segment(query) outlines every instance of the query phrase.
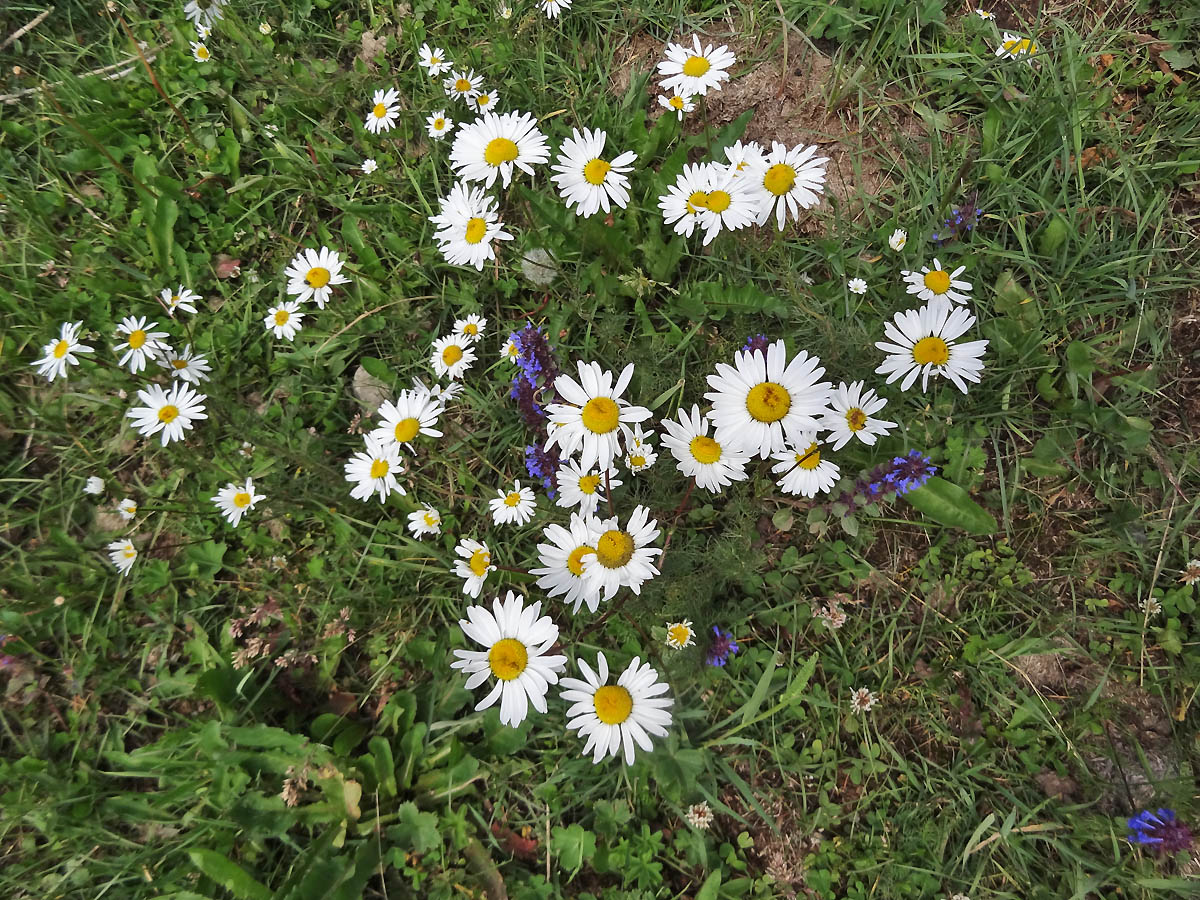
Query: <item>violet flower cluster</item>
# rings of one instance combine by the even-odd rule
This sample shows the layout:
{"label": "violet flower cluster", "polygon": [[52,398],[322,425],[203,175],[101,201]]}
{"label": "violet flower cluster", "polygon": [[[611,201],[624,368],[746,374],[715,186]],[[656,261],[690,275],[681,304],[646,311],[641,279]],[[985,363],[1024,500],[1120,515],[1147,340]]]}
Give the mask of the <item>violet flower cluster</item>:
{"label": "violet flower cluster", "polygon": [[951,241],[961,239],[975,228],[983,214],[983,210],[977,206],[977,197],[973,196],[967,203],[960,207],[954,207],[950,216],[944,220],[941,230],[932,234],[932,241],[940,247]]}
{"label": "violet flower cluster", "polygon": [[843,492],[829,503],[829,509],[842,504],[846,510],[845,515],[852,515],[855,511],[878,501],[890,492],[899,497],[924,485],[939,470],[928,457],[913,449],[907,455],[895,457],[888,462],[883,463],[858,478],[853,487]]}
{"label": "violet flower cluster", "polygon": [[718,626],[713,626],[713,634],[707,654],[706,660],[709,665],[717,667],[724,667],[727,663],[730,656],[735,655],[739,652],[738,646],[731,632],[722,632]]}
{"label": "violet flower cluster", "polygon": [[1128,820],[1129,834],[1126,839],[1133,845],[1145,845],[1150,849],[1154,849],[1160,856],[1191,848],[1193,836],[1188,826],[1178,820],[1174,811],[1166,808],[1160,808],[1155,811],[1144,810]]}
{"label": "violet flower cluster", "polygon": [[561,463],[557,446],[548,451],[544,447],[547,437],[545,403],[554,401],[554,382],[560,373],[554,353],[541,329],[528,323],[522,330],[509,335],[518,352],[516,363],[518,370],[514,377],[510,397],[516,401],[520,416],[527,426],[535,432],[535,442],[525,447],[525,465],[530,476],[539,479],[550,496],[554,496],[555,477]]}

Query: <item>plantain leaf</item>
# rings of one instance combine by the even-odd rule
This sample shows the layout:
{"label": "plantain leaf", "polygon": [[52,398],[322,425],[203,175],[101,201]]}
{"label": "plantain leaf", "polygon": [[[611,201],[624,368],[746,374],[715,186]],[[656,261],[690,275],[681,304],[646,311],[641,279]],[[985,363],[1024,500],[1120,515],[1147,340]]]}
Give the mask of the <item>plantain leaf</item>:
{"label": "plantain leaf", "polygon": [[272,895],[269,889],[250,875],[247,871],[223,855],[213,850],[198,848],[187,851],[192,862],[200,872],[227,890],[239,900],[270,900]]}
{"label": "plantain leaf", "polygon": [[961,528],[973,534],[993,534],[999,529],[994,517],[968,495],[966,491],[957,485],[935,476],[929,479],[924,486],[905,494],[904,498],[916,509],[937,523],[951,527]]}

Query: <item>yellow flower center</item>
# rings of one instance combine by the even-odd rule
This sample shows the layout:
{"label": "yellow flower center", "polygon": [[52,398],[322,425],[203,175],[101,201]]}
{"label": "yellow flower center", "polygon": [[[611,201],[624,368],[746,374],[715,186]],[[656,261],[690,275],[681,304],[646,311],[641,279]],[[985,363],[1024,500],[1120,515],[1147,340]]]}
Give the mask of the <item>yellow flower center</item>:
{"label": "yellow flower center", "polygon": [[713,212],[720,213],[728,209],[731,203],[731,198],[730,194],[722,190],[708,192],[707,203],[707,208]]}
{"label": "yellow flower center", "polygon": [[201,60],[206,60],[210,57],[210,53],[206,46],[200,45],[196,51],[197,58]]}
{"label": "yellow flower center", "polygon": [[451,344],[444,348],[442,352],[442,361],[447,366],[452,366],[460,361],[464,355],[461,347]]}
{"label": "yellow flower center", "polygon": [[128,344],[131,349],[139,349],[144,346],[147,340],[147,335],[145,331],[141,329],[137,329],[130,333],[128,339]]}
{"label": "yellow flower center", "polygon": [[509,681],[516,679],[525,669],[528,662],[528,653],[524,644],[513,638],[505,638],[496,642],[488,652],[488,664],[493,674],[502,681]]}
{"label": "yellow flower center", "polygon": [[701,191],[695,191],[690,194],[686,203],[687,211],[692,214],[696,214],[699,209],[707,208],[708,198],[708,193]]}
{"label": "yellow flower center", "polygon": [[472,573],[478,577],[482,577],[486,575],[490,566],[490,553],[482,549],[474,551],[468,562],[469,567]]}
{"label": "yellow flower center", "polygon": [[683,74],[690,77],[699,77],[704,75],[711,68],[711,64],[704,56],[692,56],[683,63],[682,70]]}
{"label": "yellow flower center", "polygon": [[935,294],[939,295],[944,294],[949,290],[951,283],[950,275],[946,271],[940,270],[933,270],[924,275],[923,281],[926,288]]}
{"label": "yellow flower center", "polygon": [[677,95],[670,98],[669,105],[674,109],[678,111],[684,109],[685,101],[681,96]]}
{"label": "yellow flower center", "polygon": [[317,289],[325,287],[330,280],[331,274],[329,270],[323,267],[313,267],[307,273],[304,280],[307,285],[312,288]]}
{"label": "yellow flower center", "polygon": [[189,364],[187,360],[181,359],[174,359],[170,361],[173,368],[177,370],[183,370],[187,368]]}
{"label": "yellow flower center", "polygon": [[597,397],[589,400],[583,408],[581,415],[583,425],[590,431],[597,434],[606,434],[611,432],[617,427],[619,419],[619,409],[617,405],[612,399],[605,397]]}
{"label": "yellow flower center", "polygon": [[640,468],[646,465],[646,458],[641,455],[634,455],[630,457],[630,465],[634,468]]}
{"label": "yellow flower center", "polygon": [[594,493],[597,489],[601,480],[601,476],[594,474],[582,476],[579,480],[579,487],[582,492],[589,495]]}
{"label": "yellow flower center", "polygon": [[596,548],[597,559],[602,566],[612,569],[620,568],[630,561],[634,552],[634,542],[632,536],[626,532],[614,529],[606,531],[599,539]]}
{"label": "yellow flower center", "polygon": [[504,498],[504,504],[509,507],[515,507],[519,505],[522,499],[521,494],[516,492],[511,492]]}
{"label": "yellow flower center", "polygon": [[52,354],[54,358],[61,359],[66,355],[70,348],[70,343],[65,340],[60,340],[54,347]]}
{"label": "yellow flower center", "polygon": [[174,405],[169,404],[164,406],[158,411],[157,416],[161,423],[168,424],[174,421],[179,416],[179,409]]}
{"label": "yellow flower center", "polygon": [[284,326],[290,319],[290,313],[285,309],[278,309],[274,315],[274,321],[277,326]]}
{"label": "yellow flower center", "polygon": [[250,505],[251,501],[251,494],[247,492],[243,491],[235,494],[233,498],[233,502],[234,506],[244,509]]}
{"label": "yellow flower center", "polygon": [[123,548],[122,552],[123,558],[128,559],[132,559],[136,557],[137,553],[136,549],[131,546],[127,546],[126,548]]}
{"label": "yellow flower center", "polygon": [[470,90],[472,86],[470,80],[463,78],[458,78],[454,83],[454,90],[459,93],[464,93]]}
{"label": "yellow flower center", "polygon": [[473,245],[481,242],[485,236],[487,228],[487,224],[484,218],[478,217],[473,217],[468,220],[465,233],[465,238],[466,242]]}
{"label": "yellow flower center", "polygon": [[632,710],[632,697],[627,689],[619,685],[605,685],[596,690],[593,697],[593,702],[597,717],[606,725],[618,725],[626,721]]}
{"label": "yellow flower center", "polygon": [[498,166],[516,159],[519,154],[519,150],[515,142],[507,138],[499,137],[491,140],[486,146],[484,152],[485,161],[492,166]]}
{"label": "yellow flower center", "polygon": [[817,442],[813,442],[804,453],[797,453],[795,456],[796,461],[800,468],[807,470],[814,470],[820,465],[820,455]]}
{"label": "yellow flower center", "polygon": [[855,407],[848,410],[845,416],[848,427],[851,432],[857,432],[862,430],[867,424],[868,418],[867,414],[860,408]]}
{"label": "yellow flower center", "polygon": [[681,623],[677,623],[668,629],[668,637],[672,642],[681,646],[687,643],[692,635],[692,630],[687,626]]}
{"label": "yellow flower center", "polygon": [[491,102],[491,98],[489,94],[485,93],[478,96],[476,101],[479,108],[484,108]]}
{"label": "yellow flower center", "polygon": [[778,421],[787,415],[790,409],[791,401],[790,395],[786,388],[777,383],[768,381],[757,384],[749,391],[746,401],[747,413],[758,422],[771,423]]}
{"label": "yellow flower center", "polygon": [[1036,54],[1038,49],[1036,43],[1028,39],[1020,39],[1005,42],[1004,47],[1010,53],[1015,54],[1026,53],[1030,55]]}
{"label": "yellow flower center", "polygon": [[382,103],[377,103],[373,108],[372,114],[378,119],[381,119],[385,117],[387,113],[387,107]]}
{"label": "yellow flower center", "polygon": [[763,178],[763,185],[765,189],[775,196],[783,196],[793,189],[796,179],[796,170],[791,166],[784,163],[776,163],[769,168]]}
{"label": "yellow flower center", "polygon": [[377,479],[385,477],[390,472],[390,465],[387,460],[378,459],[374,459],[369,472],[370,478]]}
{"label": "yellow flower center", "polygon": [[595,158],[586,163],[583,169],[583,175],[586,182],[592,185],[598,185],[603,184],[608,173],[611,168],[611,164],[604,160],[599,158]]}
{"label": "yellow flower center", "polygon": [[510,344],[506,351],[508,356],[514,358],[519,357],[519,351],[515,344]]}
{"label": "yellow flower center", "polygon": [[418,434],[420,425],[419,420],[414,417],[408,417],[398,422],[394,428],[394,437],[397,442],[404,443],[410,441]]}
{"label": "yellow flower center", "polygon": [[702,464],[711,464],[717,462],[721,457],[722,452],[719,444],[711,438],[698,434],[690,443],[689,448],[694,458]]}
{"label": "yellow flower center", "polygon": [[427,527],[435,527],[440,523],[438,518],[433,512],[425,512],[423,518]]}
{"label": "yellow flower center", "polygon": [[567,558],[566,564],[568,569],[571,574],[577,577],[582,576],[583,570],[582,557],[586,554],[595,552],[596,548],[586,545],[581,545],[570,552]]}
{"label": "yellow flower center", "polygon": [[928,336],[917,341],[912,350],[914,361],[920,365],[925,365],[931,363],[937,365],[943,365],[947,363],[949,358],[949,346],[942,338],[934,336]]}
{"label": "yellow flower center", "polygon": [[429,59],[430,65],[437,65],[441,63],[441,58],[433,55],[431,55]]}

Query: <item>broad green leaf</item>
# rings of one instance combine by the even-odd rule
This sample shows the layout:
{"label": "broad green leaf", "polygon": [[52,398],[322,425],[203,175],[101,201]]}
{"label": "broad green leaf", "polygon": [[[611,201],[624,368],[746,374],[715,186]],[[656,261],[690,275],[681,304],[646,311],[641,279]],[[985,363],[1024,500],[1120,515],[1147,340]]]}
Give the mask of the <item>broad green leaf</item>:
{"label": "broad green leaf", "polygon": [[396,823],[387,829],[388,838],[402,848],[420,854],[426,852],[440,845],[440,834],[437,815],[420,811],[412,801],[401,804],[396,811]]}
{"label": "broad green leaf", "polygon": [[999,529],[995,518],[958,486],[935,475],[922,487],[904,494],[904,498],[916,509],[932,520],[945,526],[961,528],[973,534],[987,535],[994,533]]}
{"label": "broad green leaf", "polygon": [[586,860],[592,857],[596,849],[596,840],[594,834],[577,823],[567,827],[557,826],[552,830],[551,846],[561,866],[573,872],[578,871]]}
{"label": "broad green leaf", "polygon": [[227,890],[240,900],[271,900],[272,895],[270,890],[250,875],[246,870],[223,855],[213,850],[198,848],[188,851],[189,858],[200,872]]}
{"label": "broad green leaf", "polygon": [[717,900],[722,882],[722,870],[719,868],[708,876],[699,890],[695,895],[695,900]]}

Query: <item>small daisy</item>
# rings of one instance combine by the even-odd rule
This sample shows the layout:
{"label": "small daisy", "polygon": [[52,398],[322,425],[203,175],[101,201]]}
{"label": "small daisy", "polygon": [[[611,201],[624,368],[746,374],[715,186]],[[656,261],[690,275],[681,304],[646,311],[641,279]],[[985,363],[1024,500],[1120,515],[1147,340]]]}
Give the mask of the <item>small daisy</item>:
{"label": "small daisy", "polygon": [[710,43],[702,48],[698,35],[693,35],[692,49],[683,44],[668,43],[665,54],[666,59],[657,64],[658,75],[666,76],[660,85],[682,95],[706,95],[709,90],[719,90],[730,77],[727,69],[736,62],[736,57],[725,45],[715,48]]}
{"label": "small daisy", "polygon": [[623,459],[626,466],[634,475],[647,470],[654,465],[658,458],[657,454],[648,443],[629,449]]}
{"label": "small daisy", "polygon": [[965,303],[969,300],[972,287],[970,282],[956,280],[966,269],[965,265],[959,267],[952,272],[944,270],[938,258],[934,258],[932,270],[927,266],[922,266],[920,272],[902,271],[908,293],[917,295],[920,300],[928,302],[940,298],[945,299],[953,303]]}
{"label": "small daisy", "polygon": [[779,230],[783,230],[787,217],[798,218],[801,209],[811,209],[819,203],[826,176],[825,164],[829,161],[827,157],[817,157],[818,147],[797,145],[790,149],[778,142],[772,142],[771,151],[749,169],[747,176],[754,186],[759,203],[758,225],[765,224],[774,213]]}
{"label": "small daisy", "polygon": [[658,673],[648,664],[642,664],[640,657],[635,657],[612,685],[608,684],[610,670],[603,651],[597,654],[597,671],[593,671],[581,657],[577,661],[584,680],[562,677],[561,699],[569,703],[567,728],[586,738],[583,755],[592,754],[594,765],[609,756],[617,756],[623,748],[626,764],[633,765],[636,745],[646,752],[652,752],[651,736],[665,737],[671,720],[672,699],[660,696],[669,692],[669,685],[658,680]]}
{"label": "small daisy", "polygon": [[464,579],[463,592],[474,598],[478,597],[489,573],[496,570],[496,566],[492,564],[490,551],[485,544],[467,538],[460,541],[455,549],[456,555],[463,558],[455,562],[454,574]]}
{"label": "small daisy", "polygon": [[482,91],[472,98],[467,101],[467,105],[474,109],[479,114],[495,110],[498,106],[499,96],[496,90],[490,91]]}
{"label": "small daisy", "polygon": [[1189,561],[1181,572],[1179,580],[1185,585],[1190,586],[1200,582],[1200,559],[1194,559]]}
{"label": "small daisy", "polygon": [[811,498],[831,490],[838,480],[840,472],[838,465],[822,458],[818,443],[813,435],[802,436],[797,445],[798,449],[789,448],[772,456],[778,463],[772,467],[772,472],[782,476],[776,483],[784,493]]}
{"label": "small daisy", "polygon": [[210,26],[200,23],[195,23],[198,38],[202,41],[206,41],[213,31]]}
{"label": "small daisy", "polygon": [[161,432],[161,443],[163,447],[172,440],[182,440],[186,431],[193,428],[195,420],[209,418],[204,411],[206,395],[197,392],[183,382],[172,382],[168,392],[156,384],[148,385],[146,389],[137,391],[137,397],[145,406],[130,408],[125,416],[133,420],[133,426],[146,438]]}
{"label": "small daisy", "polygon": [[514,523],[520,525],[526,524],[531,520],[536,509],[536,500],[533,491],[528,487],[522,487],[518,479],[511,490],[498,489],[497,496],[489,501],[493,522],[497,525]]}
{"label": "small daisy", "polygon": [[299,301],[285,301],[277,306],[270,308],[268,314],[264,320],[264,324],[268,331],[274,331],[274,337],[292,341],[301,329],[301,323],[305,314],[301,310],[301,305]]}
{"label": "small daisy", "polygon": [[193,314],[197,313],[196,303],[202,301],[202,297],[181,284],[174,292],[169,288],[165,288],[159,293],[160,300],[170,316],[174,317],[177,310]]}
{"label": "small daisy", "polygon": [[995,19],[994,14],[981,8],[975,8],[974,13],[981,19],[986,21]]}
{"label": "small daisy", "polygon": [[190,45],[193,57],[197,62],[205,63],[211,60],[211,53],[206,44],[200,41],[191,41]]}
{"label": "small daisy", "polygon": [[476,354],[470,342],[456,335],[451,334],[437,339],[433,343],[431,364],[438,378],[446,377],[452,381],[458,380],[470,369],[476,358]]}
{"label": "small daisy", "polygon": [[191,384],[198,384],[202,381],[209,380],[208,372],[212,371],[211,367],[205,357],[192,352],[192,348],[189,343],[180,354],[168,349],[157,361],[160,366],[169,370],[171,375]]}
{"label": "small daisy", "polygon": [[861,714],[871,711],[878,702],[878,698],[875,692],[865,688],[859,688],[851,692],[851,708],[854,713]]}
{"label": "small daisy", "polygon": [[685,812],[685,817],[688,823],[694,828],[701,831],[707,831],[711,826],[714,819],[713,812],[706,801],[702,801],[698,803],[689,805]]}
{"label": "small daisy", "polygon": [[404,467],[400,454],[400,445],[393,442],[381,442],[369,433],[365,438],[365,451],[356,452],[353,457],[344,464],[345,480],[354,484],[351,493],[351,498],[366,501],[377,493],[381,505],[391,491],[395,491],[403,496],[407,493],[397,480],[397,475],[404,473]]}
{"label": "small daisy", "polygon": [[272,34],[272,26],[267,22],[261,22],[258,27],[259,33],[265,36]]}
{"label": "small daisy", "polygon": [[426,535],[440,535],[442,520],[439,512],[432,505],[425,504],[424,506],[408,515],[408,527],[414,538],[419,539]]}
{"label": "small daisy", "polygon": [[378,167],[377,161],[371,157],[363,160],[360,167],[363,175],[369,175],[375,172]]}
{"label": "small daisy", "polygon": [[675,233],[690,237],[697,225],[702,223],[708,196],[709,176],[707,164],[689,164],[684,165],[674,184],[669,187],[667,193],[658,197],[658,206],[662,212],[665,223],[672,226]]}
{"label": "small daisy", "polygon": [[577,507],[582,514],[591,516],[595,513],[600,501],[606,498],[606,488],[615,488],[623,484],[616,476],[615,470],[609,470],[607,481],[603,471],[593,468],[583,468],[575,460],[567,459],[556,474],[556,483],[558,488],[557,505],[566,508]]}
{"label": "small daisy", "polygon": [[498,219],[498,205],[496,199],[486,195],[484,187],[468,186],[460,181],[452,187],[447,197],[440,199],[440,212],[429,220],[439,227],[433,237],[447,262],[453,265],[470,265],[482,272],[485,261],[496,259],[493,241],[512,240],[513,235],[504,230]]}
{"label": "small daisy", "polygon": [[534,172],[533,165],[548,162],[549,154],[546,137],[536,126],[536,120],[531,114],[516,111],[503,114],[487,113],[471,123],[460,127],[451,150],[450,163],[460,177],[467,181],[478,181],[490,188],[499,177],[502,187],[508,187],[513,175],[514,167],[530,175]]}
{"label": "small daisy", "polygon": [[623,210],[630,200],[628,172],[632,171],[637,154],[632,151],[621,153],[611,160],[606,160],[603,155],[607,135],[605,131],[573,128],[572,138],[564,140],[552,171],[558,173],[551,176],[568,208],[574,207],[576,215],[587,218],[602,210],[607,214],[613,205]]}
{"label": "small daisy", "polygon": [[566,656],[548,655],[547,651],[558,641],[559,630],[549,616],[541,616],[541,601],[525,606],[521,596],[509,591],[503,603],[496,597],[490,613],[485,606],[471,606],[466,609],[467,619],[459,619],[459,626],[469,640],[488,649],[484,651],[454,650],[457,659],[450,666],[469,675],[465,688],[473,690],[491,678],[496,679],[492,689],[474,708],[478,712],[500,701],[500,724],[516,727],[527,717],[529,705],[542,714],[547,712],[546,694],[549,685],[558,683],[558,673],[565,669]]}
{"label": "small daisy", "polygon": [[833,444],[832,450],[839,450],[856,437],[869,446],[873,446],[880,436],[884,436],[898,424],[873,417],[887,405],[887,401],[877,396],[873,389],[863,391],[864,382],[857,381],[848,385],[843,382],[831,393],[830,404],[833,410],[822,419],[822,428],[829,431],[828,440]]}
{"label": "small daisy", "polygon": [[571,457],[580,451],[580,466],[586,469],[596,466],[608,470],[619,453],[618,437],[629,434],[629,426],[647,420],[651,414],[647,408],[632,405],[621,397],[633,376],[634,364],[627,365],[613,384],[613,372],[604,370],[598,363],[578,361],[577,366],[579,381],[564,373],[555,379],[554,390],[565,402],[546,404],[547,415],[558,425],[550,434],[545,447],[560,446],[563,457]]}
{"label": "small daisy", "polygon": [[124,576],[128,574],[137,558],[138,552],[130,540],[118,540],[108,544],[109,557],[112,563],[117,569],[120,575]]}
{"label": "small daisy", "polygon": [[414,395],[431,398],[437,406],[439,415],[443,414],[450,401],[456,399],[463,391],[463,385],[458,382],[451,382],[445,386],[435,383],[428,387],[419,378],[414,378],[411,390]]}
{"label": "small daisy", "polygon": [[890,356],[874,371],[887,376],[888,385],[902,377],[901,390],[908,390],[920,374],[922,391],[927,391],[930,376],[949,378],[965,395],[968,382],[979,383],[984,366],[981,358],[988,344],[987,339],[955,343],[975,322],[977,318],[964,307],[952,307],[944,301],[936,301],[918,309],[897,313],[892,322],[885,323],[885,337],[889,340],[876,342],[875,346]]}
{"label": "small daisy", "polygon": [[419,51],[418,56],[419,65],[425,69],[430,77],[436,77],[451,69],[452,64],[446,57],[445,51],[441,48],[431,48],[428,43],[423,43]]}
{"label": "small daisy", "polygon": [[365,119],[365,126],[373,135],[392,130],[398,120],[400,108],[399,104],[400,94],[394,87],[386,90],[375,90],[372,99],[372,107]]}
{"label": "small daisy", "polygon": [[435,427],[442,410],[438,402],[428,395],[405,390],[398,395],[395,402],[384,401],[378,409],[381,422],[371,433],[380,443],[395,442],[409,447],[418,434],[436,438],[444,434]]}
{"label": "small daisy", "polygon": [[245,513],[254,507],[257,502],[266,499],[265,495],[257,494],[254,489],[252,479],[248,477],[243,486],[231,482],[221,489],[211,499],[225,518],[233,527],[237,527]]}
{"label": "small daisy", "polygon": [[763,147],[754,141],[744,143],[739,140],[723,149],[729,164],[730,170],[739,175],[747,171],[764,159]]}
{"label": "small daisy", "polygon": [[71,323],[65,323],[61,325],[58,339],[48,342],[42,349],[42,358],[30,364],[37,368],[37,374],[44,377],[51,383],[58,377],[67,378],[68,366],[79,366],[79,361],[74,354],[94,352],[94,348],[80,343],[77,337],[82,326],[82,321]]}
{"label": "small daisy", "polygon": [[483,78],[475,73],[473,69],[460,72],[453,72],[443,82],[443,87],[447,96],[467,101],[479,93],[483,83]]}
{"label": "small daisy", "polygon": [[126,498],[121,501],[118,505],[118,511],[121,517],[126,521],[130,521],[136,516],[138,508],[137,504],[132,499]]}
{"label": "small daisy", "polygon": [[313,301],[322,310],[331,297],[333,286],[348,283],[349,279],[340,274],[344,263],[337,251],[322,246],[319,251],[309,248],[298,253],[284,271],[289,280],[286,289],[288,294],[296,296],[300,302]]}
{"label": "small daisy", "polygon": [[758,205],[748,179],[738,176],[736,170],[728,169],[715,165],[709,165],[702,210],[699,214],[699,225],[705,229],[702,245],[708,246],[721,230],[737,230],[755,223]]}
{"label": "small daisy", "polygon": [[117,364],[124,366],[128,362],[130,372],[136,374],[146,367],[147,361],[153,360],[170,349],[162,339],[170,336],[167,332],[150,331],[156,326],[158,322],[147,322],[146,317],[136,317],[130,316],[124,318],[116,330],[127,337],[126,341],[114,347],[115,352],[125,351]]}
{"label": "small daisy", "polygon": [[513,12],[511,7],[506,2],[501,2],[498,7],[497,12],[498,17],[504,20],[508,20],[511,19]]}
{"label": "small daisy", "polygon": [[1144,597],[1139,601],[1138,605],[1146,617],[1154,616],[1162,612],[1162,607],[1160,601],[1153,597]]}
{"label": "small daisy", "polygon": [[558,18],[561,13],[570,8],[573,0],[538,0],[540,6],[547,17],[551,19]]}
{"label": "small daisy", "polygon": [[674,94],[670,96],[664,95],[658,95],[658,101],[659,105],[673,112],[677,115],[677,120],[681,121],[685,114],[693,112],[695,108],[695,104],[689,97],[685,97],[679,94]]}
{"label": "small daisy", "polygon": [[678,622],[666,624],[666,642],[669,647],[676,649],[682,649],[695,644],[695,635],[692,620],[685,620]]}
{"label": "small daisy", "polygon": [[502,348],[499,355],[501,360],[515,364],[518,360],[520,356],[520,351],[516,344],[511,333],[508,339]]}
{"label": "small daisy", "polygon": [[548,525],[543,531],[543,536],[548,543],[539,543],[537,549],[540,567],[531,569],[531,574],[538,576],[537,586],[546,592],[549,597],[563,596],[563,603],[571,605],[573,613],[578,613],[581,607],[586,605],[590,612],[596,612],[600,601],[600,592],[583,580],[583,554],[595,552],[595,547],[590,544],[589,517],[572,512],[568,528],[555,524]]}
{"label": "small daisy", "polygon": [[677,467],[684,476],[696,479],[697,486],[715,494],[733,482],[745,480],[747,476],[745,468],[750,458],[749,453],[725,445],[708,436],[710,421],[700,416],[699,405],[693,404],[690,413],[678,409],[678,423],[669,419],[663,419],[661,424],[665,432],[662,438],[663,445],[669,449],[677,462]]}
{"label": "small daisy", "polygon": [[907,242],[907,232],[903,229],[896,229],[889,238],[888,243],[890,248],[894,251],[899,252],[904,248]]}
{"label": "small daisy", "polygon": [[477,314],[470,314],[464,318],[456,320],[453,327],[453,334],[473,343],[478,341],[482,338],[488,319]]}
{"label": "small daisy", "polygon": [[435,140],[442,140],[454,127],[454,121],[446,116],[445,110],[438,110],[426,118],[427,128],[427,132],[430,137]]}
{"label": "small daisy", "polygon": [[853,278],[848,281],[847,286],[849,291],[858,295],[864,295],[868,288],[867,282],[861,278]]}
{"label": "small daisy", "polygon": [[105,489],[105,483],[99,476],[90,476],[86,481],[83,489],[84,493],[91,495],[97,495],[103,493]]}
{"label": "small daisy", "polygon": [[596,550],[582,555],[583,577],[586,587],[603,592],[606,602],[623,586],[629,587],[635,594],[639,594],[642,584],[660,573],[651,561],[662,553],[660,548],[650,546],[660,535],[656,520],[650,519],[648,508],[638,505],[630,516],[625,528],[621,528],[617,517],[589,520],[589,544]]}
{"label": "small daisy", "polygon": [[198,27],[202,25],[210,29],[214,22],[223,18],[222,8],[229,0],[188,0],[184,7],[184,15]]}
{"label": "small daisy", "polygon": [[1032,58],[1038,54],[1040,48],[1032,38],[1026,38],[1004,31],[1000,46],[996,48],[995,55],[1007,59],[1022,59],[1028,64],[1032,64]]}

